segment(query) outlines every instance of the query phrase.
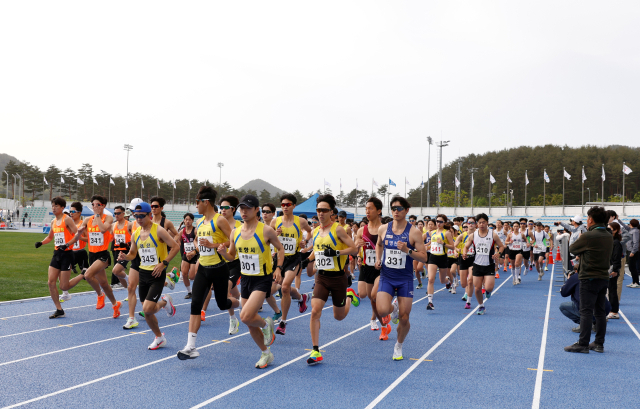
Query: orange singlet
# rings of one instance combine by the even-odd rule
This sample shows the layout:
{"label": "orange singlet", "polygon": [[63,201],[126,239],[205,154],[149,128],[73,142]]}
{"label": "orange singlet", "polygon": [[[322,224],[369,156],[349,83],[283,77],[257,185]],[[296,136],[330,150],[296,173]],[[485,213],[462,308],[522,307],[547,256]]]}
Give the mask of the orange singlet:
{"label": "orange singlet", "polygon": [[[54,238],[55,250],[58,250],[58,246],[67,243],[72,240],[75,235],[66,228],[65,220],[68,215],[64,214],[61,220],[61,224],[57,224],[57,222],[55,219],[52,223],[52,227],[53,233]],[[71,248],[68,248],[64,251],[71,251]]]}
{"label": "orange singlet", "polygon": [[[89,240],[89,252],[95,253],[108,250],[108,246],[112,239],[112,232],[108,231],[104,233],[100,232],[99,226],[93,226],[95,215],[90,217],[87,223],[87,229]],[[106,217],[103,213],[101,220],[104,224]]]}
{"label": "orange singlet", "polygon": [[[76,251],[81,250],[85,248],[86,244],[87,243],[79,239],[74,243],[73,250]],[[81,226],[83,222],[83,220],[81,219],[79,219],[78,223],[76,223],[77,228],[79,229]]]}
{"label": "orange singlet", "polygon": [[113,225],[114,245],[113,249],[116,250],[127,251],[126,243],[131,243],[131,234],[129,233],[128,226],[129,222],[125,218],[124,222],[124,226],[122,229],[118,229],[118,224],[119,224],[116,220]]}

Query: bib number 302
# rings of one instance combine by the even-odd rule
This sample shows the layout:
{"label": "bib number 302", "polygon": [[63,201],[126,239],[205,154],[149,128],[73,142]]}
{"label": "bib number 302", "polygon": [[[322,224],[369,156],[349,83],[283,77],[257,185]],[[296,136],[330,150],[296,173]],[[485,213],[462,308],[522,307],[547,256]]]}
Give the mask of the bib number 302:
{"label": "bib number 302", "polygon": [[334,260],[332,257],[328,257],[324,256],[324,252],[315,252],[315,265],[317,269],[328,270],[335,268]]}

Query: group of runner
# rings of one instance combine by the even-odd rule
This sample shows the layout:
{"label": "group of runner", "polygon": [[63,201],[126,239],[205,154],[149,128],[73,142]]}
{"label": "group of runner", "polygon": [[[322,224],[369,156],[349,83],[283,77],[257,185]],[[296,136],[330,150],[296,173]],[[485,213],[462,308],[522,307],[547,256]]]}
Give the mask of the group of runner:
{"label": "group of runner", "polygon": [[[442,213],[432,220],[418,221],[414,215],[407,218],[411,205],[401,196],[391,198],[392,217],[383,219],[381,200],[372,196],[365,205],[366,217],[359,223],[347,224],[346,213],[338,211],[333,195],[322,195],[317,198],[316,214],[310,219],[294,215],[297,198],[287,193],[280,198],[281,216],[275,217],[276,206],[270,203],[260,204],[256,196],[223,196],[216,207],[217,192],[211,187],[202,185],[195,199],[200,220],[188,212],[178,229],[163,215],[164,199],[154,196],[149,203],[133,199],[129,209],[136,221],[129,222],[127,209],[117,205],[112,216],[105,211],[106,199],[98,195],[92,197],[93,216],[81,219],[82,204],[74,201],[65,215],[66,201],[58,196],[51,201],[54,218],[49,235],[35,248],[54,240],[55,248],[49,269],[48,287],[57,311],[49,318],[65,317],[61,303],[70,299],[68,291],[85,279],[97,293],[97,309],[104,308],[106,296],[112,304],[114,318],[119,318],[122,302],[116,300],[105,271],[112,261],[108,249],[111,244],[114,264],[113,274],[127,290],[129,314],[124,330],[138,327],[135,311],[137,287],[144,319],[156,337],[148,348],[154,350],[168,345],[155,316],[162,308],[171,318],[176,312],[172,297],[162,293],[165,285],[172,289],[181,275],[191,303],[186,346],[176,354],[182,360],[198,358],[196,339],[212,294],[219,309],[229,313],[229,334],[237,334],[241,322],[246,325],[261,354],[255,367],[264,368],[275,359],[270,349],[277,335],[285,336],[292,299],[296,300],[301,314],[311,305],[310,324],[312,348],[307,364],[314,365],[324,361],[320,349],[320,321],[325,304],[331,295],[334,318],[339,321],[346,318],[351,308],[359,306],[360,300],[369,297],[372,309],[370,330],[381,330],[379,340],[387,340],[392,328],[390,323],[397,324],[397,339],[391,359],[402,360],[402,345],[409,331],[415,275],[422,289],[421,276],[427,276],[427,310],[434,310],[433,296],[436,274],[453,295],[459,282],[464,289],[465,308],[469,309],[474,293],[478,302],[478,315],[485,314],[484,300],[490,298],[499,267],[511,262],[514,267],[514,285],[520,282],[515,271],[526,270],[525,251],[533,250],[536,267],[541,270],[549,237],[538,223],[520,230],[520,223],[496,223],[496,229],[490,229],[486,214],[450,220]],[[300,293],[301,273],[304,268],[315,281],[312,293]],[[179,252],[181,256],[180,274],[167,273],[167,265]],[[265,301],[274,311],[273,317],[262,318],[259,314]],[[351,288],[356,266],[359,271],[357,290]],[[277,291],[281,297],[280,309],[273,296]],[[77,264],[80,270],[77,277],[70,278]],[[56,284],[58,280],[63,294],[59,296]],[[235,308],[240,308],[239,320],[235,315]],[[234,219],[238,211],[243,222]]]}

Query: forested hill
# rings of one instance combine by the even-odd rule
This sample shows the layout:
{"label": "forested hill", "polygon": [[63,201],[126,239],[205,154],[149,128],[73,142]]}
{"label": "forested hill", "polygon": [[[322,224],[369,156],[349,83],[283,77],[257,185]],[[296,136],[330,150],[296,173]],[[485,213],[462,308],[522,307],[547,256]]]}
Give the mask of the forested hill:
{"label": "forested hill", "polygon": [[[627,200],[640,201],[640,148],[616,145],[604,147],[586,146],[575,148],[565,146],[548,145],[535,147],[522,147],[489,152],[481,155],[469,155],[446,165],[443,169],[442,187],[444,191],[454,191],[454,177],[460,160],[462,199],[468,203],[470,188],[470,168],[477,168],[474,178],[474,202],[481,206],[488,200],[490,172],[497,182],[492,185],[493,199],[494,206],[504,202],[504,193],[507,187],[507,171],[513,183],[509,183],[509,189],[514,189],[514,205],[523,205],[525,192],[525,170],[528,174],[527,205],[542,205],[543,185],[543,173],[545,168],[551,182],[546,184],[547,204],[562,204],[563,167],[571,176],[571,180],[565,180],[565,204],[570,205],[581,204],[581,177],[583,165],[587,179],[584,184],[585,203],[588,199],[588,187],[591,192],[591,200],[596,201],[596,192],[600,198],[602,165],[604,164],[606,179],[604,183],[605,201],[620,201],[620,197],[614,195],[622,193],[623,170],[623,162],[634,171],[625,179],[625,195]],[[434,204],[437,190],[437,174],[431,175],[430,184],[432,204]],[[420,189],[411,192],[411,201],[415,206],[420,204]],[[423,193],[423,202],[426,206],[426,180]],[[442,199],[447,199],[445,194]]]}

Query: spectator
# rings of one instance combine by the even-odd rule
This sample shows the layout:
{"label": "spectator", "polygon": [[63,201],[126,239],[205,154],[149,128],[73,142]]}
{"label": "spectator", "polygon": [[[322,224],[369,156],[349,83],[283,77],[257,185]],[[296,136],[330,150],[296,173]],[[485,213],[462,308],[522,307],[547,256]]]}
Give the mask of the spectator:
{"label": "spectator", "polygon": [[608,314],[607,319],[619,319],[619,302],[617,288],[618,277],[620,274],[624,274],[624,270],[621,270],[621,263],[623,252],[623,248],[620,242],[621,238],[621,233],[620,235],[621,227],[617,222],[613,221],[609,223],[609,229],[613,237],[613,250],[611,255],[609,275],[609,300],[611,304],[611,312]]}
{"label": "spectator", "polygon": [[633,288],[640,288],[639,278],[640,266],[640,259],[639,255],[640,247],[640,238],[639,221],[636,219],[631,219],[630,222],[631,229],[629,231],[631,238],[627,243],[627,250],[629,254],[628,260],[629,268],[632,278],[632,284],[626,286],[628,287]]}
{"label": "spectator", "polygon": [[32,222],[30,217],[28,218],[29,228],[31,228],[31,226]]}
{"label": "spectator", "polygon": [[[578,272],[578,277],[580,281],[580,336],[578,342],[563,349],[568,352],[589,353],[589,351],[604,352],[604,344],[606,332],[606,296],[609,280],[609,271],[611,255],[613,250],[613,238],[606,228],[607,216],[604,207],[594,206],[588,212],[587,225],[588,231],[584,233],[570,246],[569,251],[579,257]],[[596,322],[596,334],[594,342],[590,343],[590,328],[594,315]]]}
{"label": "spectator", "polygon": [[[572,328],[572,331],[576,333],[580,333],[580,297],[579,299],[580,291],[580,281],[577,273],[571,271],[567,280],[561,288],[561,293],[562,297],[571,297],[571,301],[561,303],[559,307],[560,311],[568,318],[579,326]],[[595,317],[592,321],[591,329],[592,333],[596,331],[595,326]],[[611,309],[609,302],[607,301],[605,308],[607,314]]]}
{"label": "spectator", "polygon": [[[607,210],[608,221],[609,223],[614,221],[618,223],[621,229],[620,231],[621,237],[621,242],[623,249],[626,248],[626,244],[630,241],[631,237],[629,231],[629,227],[620,221],[619,221],[617,213],[613,210]],[[626,254],[624,253],[621,261],[622,269],[622,274],[618,275],[617,290],[618,300],[620,300],[624,277],[624,268],[626,260],[625,258]]]}
{"label": "spectator", "polygon": [[[579,238],[581,234],[585,233],[587,230],[582,221],[582,215],[577,215],[572,219],[570,219],[571,225],[563,222],[556,222],[555,224],[563,227],[565,231],[571,234],[569,245],[570,246]],[[573,264],[571,261],[575,258],[574,254],[570,253],[569,270],[573,270]]]}

